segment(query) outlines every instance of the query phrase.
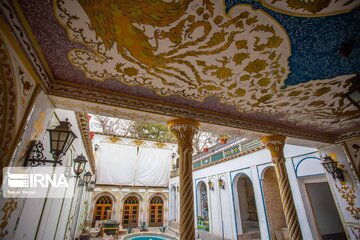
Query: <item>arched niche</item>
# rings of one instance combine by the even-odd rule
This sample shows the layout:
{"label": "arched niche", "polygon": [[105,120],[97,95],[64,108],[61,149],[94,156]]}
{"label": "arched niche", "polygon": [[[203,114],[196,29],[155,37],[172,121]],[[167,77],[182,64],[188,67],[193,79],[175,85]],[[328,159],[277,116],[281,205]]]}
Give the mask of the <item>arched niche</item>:
{"label": "arched niche", "polygon": [[196,204],[197,224],[197,228],[202,230],[209,231],[209,208],[208,193],[207,184],[203,181],[199,181],[196,188]]}
{"label": "arched niche", "polygon": [[234,178],[233,182],[234,200],[234,204],[236,216],[236,226],[238,235],[249,234],[259,234],[259,226],[257,210],[254,191],[252,182],[250,178],[247,174],[243,173],[238,173]]}

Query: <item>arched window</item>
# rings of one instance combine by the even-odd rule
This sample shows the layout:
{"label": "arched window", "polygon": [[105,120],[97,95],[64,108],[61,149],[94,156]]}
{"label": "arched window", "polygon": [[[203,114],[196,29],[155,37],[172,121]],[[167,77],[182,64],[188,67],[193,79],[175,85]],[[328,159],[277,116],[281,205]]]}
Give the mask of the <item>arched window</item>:
{"label": "arched window", "polygon": [[123,226],[124,228],[131,227],[137,227],[138,225],[139,205],[139,201],[137,197],[133,196],[130,196],[126,198],[124,202],[123,215]]}
{"label": "arched window", "polygon": [[137,197],[133,196],[132,197],[128,197],[125,201],[124,203],[127,204],[138,204],[138,200]]}
{"label": "arched window", "polygon": [[110,219],[111,217],[112,205],[112,201],[110,197],[105,195],[103,195],[98,198],[96,202],[94,213],[93,225],[99,220],[103,220]]}
{"label": "arched window", "polygon": [[161,197],[159,196],[153,196],[150,201],[149,226],[152,227],[162,226],[163,224],[163,201]]}

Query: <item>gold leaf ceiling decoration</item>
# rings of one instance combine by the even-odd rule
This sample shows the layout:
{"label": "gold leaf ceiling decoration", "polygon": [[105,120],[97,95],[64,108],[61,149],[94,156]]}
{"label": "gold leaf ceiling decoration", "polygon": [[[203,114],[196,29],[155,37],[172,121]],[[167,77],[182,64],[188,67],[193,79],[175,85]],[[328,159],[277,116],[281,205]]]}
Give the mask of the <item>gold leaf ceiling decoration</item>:
{"label": "gold leaf ceiling decoration", "polygon": [[262,0],[263,5],[272,10],[286,14],[290,15],[308,17],[317,17],[334,15],[348,12],[357,7],[360,6],[360,1],[356,0]]}
{"label": "gold leaf ceiling decoration", "polygon": [[57,0],[54,9],[57,20],[66,30],[70,40],[81,44],[86,48],[80,49],[72,49],[68,54],[68,60],[88,78],[98,81],[114,79],[131,86],[145,86],[162,96],[178,95],[194,100],[201,101],[210,96],[217,96],[220,102],[237,108],[239,112],[249,113],[282,114],[283,119],[295,125],[315,125],[324,129],[336,124],[338,129],[353,126],[360,114],[349,102],[342,97],[342,93],[349,87],[348,76],[344,76],[325,81],[313,81],[282,89],[289,72],[288,59],[291,54],[291,48],[287,34],[277,21],[261,10],[254,10],[248,5],[237,4],[227,15],[224,11],[223,1],[208,0],[184,1],[93,1],[69,1]]}

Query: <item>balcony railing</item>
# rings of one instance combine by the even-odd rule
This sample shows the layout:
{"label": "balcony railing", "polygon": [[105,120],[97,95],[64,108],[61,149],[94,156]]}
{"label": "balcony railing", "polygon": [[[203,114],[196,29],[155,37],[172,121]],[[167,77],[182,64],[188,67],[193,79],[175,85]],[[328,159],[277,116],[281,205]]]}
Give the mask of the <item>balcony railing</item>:
{"label": "balcony railing", "polygon": [[[205,153],[199,153],[193,156],[193,171],[226,161],[239,157],[239,156],[248,154],[252,152],[260,150],[264,148],[263,144],[258,140],[244,140],[240,138],[233,138],[226,144],[219,145],[215,145],[214,147],[209,148],[209,152]],[[170,176],[175,178],[179,173],[178,169],[178,165],[174,164]]]}

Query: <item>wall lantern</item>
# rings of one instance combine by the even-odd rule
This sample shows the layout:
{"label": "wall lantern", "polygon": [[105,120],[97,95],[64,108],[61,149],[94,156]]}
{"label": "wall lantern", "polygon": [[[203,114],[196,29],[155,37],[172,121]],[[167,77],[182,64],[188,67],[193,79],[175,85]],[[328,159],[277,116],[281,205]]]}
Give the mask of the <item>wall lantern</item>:
{"label": "wall lantern", "polygon": [[91,172],[89,171],[85,172],[85,174],[83,175],[83,179],[82,179],[85,185],[88,186],[89,182],[90,183],[92,176]]}
{"label": "wall lantern", "polygon": [[65,155],[70,146],[73,142],[75,138],[77,138],[75,134],[71,130],[71,125],[68,121],[68,118],[64,121],[60,121],[60,124],[53,129],[46,129],[49,133],[50,137],[50,152],[53,156],[53,160],[50,160],[45,157],[43,152],[44,148],[42,141],[32,141],[26,155],[24,163],[24,168],[29,164],[30,166],[35,167],[40,165],[44,165],[47,163],[53,163],[55,168],[57,164],[62,165],[61,157]]}
{"label": "wall lantern", "polygon": [[208,186],[210,190],[214,190],[214,186],[212,181],[210,179],[208,182]]}
{"label": "wall lantern", "polygon": [[99,148],[99,144],[95,144],[94,146],[94,150],[97,151]]}
{"label": "wall lantern", "polygon": [[85,170],[86,163],[88,162],[83,154],[78,155],[74,160],[73,159],[74,164],[73,168],[77,178],[79,178],[80,174]]}
{"label": "wall lantern", "polygon": [[225,189],[225,183],[223,179],[219,178],[218,181],[219,187],[223,189]]}
{"label": "wall lantern", "polygon": [[86,187],[86,191],[90,192],[94,191],[95,187],[95,183],[96,184],[94,180],[92,180],[89,184],[87,188]]}
{"label": "wall lantern", "polygon": [[338,179],[342,181],[344,181],[344,176],[341,169],[337,167],[337,162],[332,159],[331,157],[326,155],[321,163],[328,173],[331,174],[334,179]]}

